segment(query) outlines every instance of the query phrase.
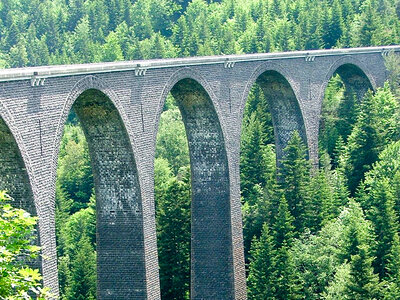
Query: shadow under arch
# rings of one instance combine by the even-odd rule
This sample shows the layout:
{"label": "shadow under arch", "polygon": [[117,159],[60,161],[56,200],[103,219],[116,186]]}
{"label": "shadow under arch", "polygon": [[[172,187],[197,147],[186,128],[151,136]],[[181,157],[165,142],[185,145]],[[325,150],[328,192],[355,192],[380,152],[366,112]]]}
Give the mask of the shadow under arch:
{"label": "shadow under arch", "polygon": [[[182,70],[173,75],[163,93],[160,107],[162,107],[169,91],[175,99],[181,113],[184,124],[188,142],[191,170],[191,188],[192,192],[191,215],[191,299],[234,299],[234,281],[230,201],[230,185],[228,164],[223,131],[221,127],[216,109],[210,96],[210,92],[204,82],[189,70]],[[158,119],[161,113],[161,108]]]}
{"label": "shadow under arch", "polygon": [[[359,61],[355,58],[349,57],[343,57],[335,62],[330,68],[326,76],[321,92],[320,99],[320,121],[318,131],[318,140],[319,148],[323,144],[329,154],[333,155],[333,150],[336,145],[336,140],[332,139],[332,135],[341,136],[345,142],[350,133],[357,117],[357,112],[356,105],[360,103],[368,90],[375,90],[376,84],[372,77],[368,75],[368,69]],[[324,117],[325,113],[329,113],[324,110],[326,101],[330,99],[326,97],[329,83],[335,84],[331,87],[337,92],[344,87],[344,91],[340,100],[335,104],[336,106],[334,123],[331,121],[327,123],[326,117]],[[334,128],[335,132],[331,132],[329,142],[325,137],[325,133],[326,128]],[[339,79],[334,77],[337,75],[341,78]],[[335,85],[340,84],[334,88]]]}
{"label": "shadow under arch", "polygon": [[356,96],[357,100],[360,101],[368,90],[374,90],[375,86],[371,80],[361,68],[355,64],[351,63],[346,63],[339,65],[329,77],[326,82],[328,82],[334,75],[338,74],[342,79],[346,89],[346,91]]}
{"label": "shadow under arch", "polygon": [[333,76],[337,74],[340,75],[343,81],[347,88],[355,90],[353,91],[360,90],[357,94],[362,98],[368,89],[374,90],[378,87],[374,79],[370,74],[368,67],[366,65],[356,58],[351,56],[345,56],[336,60],[329,68],[322,86],[320,98],[323,99],[328,83]]}
{"label": "shadow under arch", "polygon": [[280,68],[275,66],[266,68],[265,66],[254,72],[246,88],[242,103],[241,115],[243,120],[244,107],[249,95],[251,86],[255,83],[259,85],[267,101],[271,115],[274,132],[276,151],[276,155],[278,166],[284,155],[283,151],[287,145],[294,131],[297,131],[302,139],[305,145],[307,145],[307,136],[302,111],[291,83],[288,80],[284,73]]}
{"label": "shadow under arch", "polygon": [[[19,147],[13,134],[3,118],[0,115],[0,190],[5,190],[14,201],[10,204],[14,207],[23,209],[30,213],[33,216],[38,216],[34,198],[32,187],[28,173],[28,171]],[[42,269],[40,255],[37,259],[28,262],[31,267]],[[40,245],[40,241],[39,236],[40,232],[38,227],[40,225],[38,221],[37,226],[37,231],[35,239],[33,242],[37,245]]]}
{"label": "shadow under arch", "polygon": [[75,112],[80,122],[88,144],[93,173],[96,199],[96,228],[97,272],[97,294],[99,299],[143,299],[147,298],[146,282],[142,204],[141,194],[135,159],[131,143],[123,120],[118,109],[108,95],[98,89],[89,87],[80,92],[70,105]]}

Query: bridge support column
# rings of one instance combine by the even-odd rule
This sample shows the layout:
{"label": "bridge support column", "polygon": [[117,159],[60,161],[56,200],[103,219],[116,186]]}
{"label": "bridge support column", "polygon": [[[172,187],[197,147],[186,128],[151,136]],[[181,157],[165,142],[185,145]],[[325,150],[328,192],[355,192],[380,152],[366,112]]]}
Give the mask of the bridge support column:
{"label": "bridge support column", "polygon": [[234,263],[233,259],[230,196],[230,185],[228,163],[224,139],[218,118],[211,100],[205,90],[194,80],[184,79],[176,84],[171,91],[176,100],[181,111],[186,130],[189,147],[191,166],[192,202],[191,229],[192,233],[191,252],[191,299],[235,299],[234,284]]}
{"label": "bridge support column", "polygon": [[94,176],[95,185],[97,220],[96,228],[97,272],[97,291],[98,299],[151,299],[147,293],[143,225],[143,216],[141,194],[135,160],[129,138],[118,111],[109,99],[101,91],[91,89],[85,92],[79,96],[73,107],[81,122],[89,147]]}

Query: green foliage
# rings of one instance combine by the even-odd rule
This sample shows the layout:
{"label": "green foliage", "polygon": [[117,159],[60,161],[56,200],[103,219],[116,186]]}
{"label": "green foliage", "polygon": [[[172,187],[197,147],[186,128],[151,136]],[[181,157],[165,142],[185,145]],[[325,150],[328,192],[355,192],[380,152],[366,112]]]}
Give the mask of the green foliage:
{"label": "green foliage", "polygon": [[[0,66],[25,66],[66,63],[77,63],[164,57],[264,52],[295,50],[396,44],[400,43],[399,5],[394,1],[379,1],[325,0],[316,2],[312,0],[287,1],[241,0],[204,1],[160,0],[156,1],[144,0],[133,1],[125,0],[109,0],[72,1],[64,0],[28,1],[7,0],[2,2],[0,24],[0,52],[4,54],[5,63]],[[134,41],[128,47],[126,41]],[[121,26],[126,26],[127,30],[121,30]]]}
{"label": "green foliage", "polygon": [[280,169],[282,180],[281,185],[288,203],[289,210],[294,218],[294,225],[297,232],[302,232],[306,225],[306,218],[307,220],[306,209],[309,202],[310,203],[308,185],[310,177],[310,165],[306,158],[306,149],[298,133],[294,132],[284,151],[284,158],[282,161],[282,168]]}
{"label": "green foliage", "polygon": [[96,222],[95,198],[93,194],[93,178],[89,155],[87,142],[76,118],[70,114],[70,124],[65,126],[61,142],[57,173],[56,194],[56,229],[60,292],[61,299],[96,299],[96,254],[95,250]]}
{"label": "green foliage", "polygon": [[353,299],[376,299],[380,298],[380,294],[382,287],[379,282],[379,276],[373,272],[372,263],[374,259],[371,252],[371,247],[374,237],[372,231],[372,226],[370,222],[365,219],[363,212],[359,205],[354,202],[350,202],[349,207],[350,212],[344,220],[344,242],[341,255],[342,259],[349,262],[350,268],[349,280],[346,283],[345,288],[345,292],[348,298]]}
{"label": "green foliage", "polygon": [[360,112],[355,125],[349,137],[346,152],[345,172],[349,182],[349,190],[354,193],[359,183],[364,177],[364,173],[369,170],[372,164],[377,160],[379,152],[382,151],[385,145],[393,141],[397,140],[400,126],[398,114],[399,110],[398,103],[391,92],[388,83],[382,88],[378,88],[376,94],[368,93],[361,104]]}
{"label": "green foliage", "polygon": [[92,197],[89,208],[82,209],[68,217],[66,223],[58,225],[60,226],[58,238],[59,240],[58,248],[63,248],[58,251],[63,254],[59,258],[59,270],[61,297],[63,299],[96,299],[96,263],[95,240],[96,226],[95,203],[94,197]]}
{"label": "green foliage", "polygon": [[249,287],[249,299],[296,299],[296,293],[298,289],[297,282],[295,281],[294,266],[291,258],[288,253],[293,241],[293,232],[294,228],[292,224],[293,218],[290,214],[286,200],[283,196],[280,201],[276,220],[272,225],[270,234],[269,224],[264,223],[261,235],[259,239],[255,238],[250,251],[250,260],[248,281]]}
{"label": "green foliage", "polygon": [[254,239],[250,253],[251,257],[249,267],[249,274],[247,279],[249,299],[272,299],[273,295],[273,291],[271,285],[272,261],[274,243],[273,242],[273,238],[269,231],[269,226],[266,222],[262,228],[262,233],[259,239]]}
{"label": "green foliage", "polygon": [[160,271],[161,292],[163,299],[188,299],[190,279],[190,243],[191,237],[190,232],[190,206],[191,202],[190,189],[190,178],[189,167],[182,170],[182,179],[174,178],[170,178],[163,195],[157,195],[157,219],[159,259]]}
{"label": "green foliage", "polygon": [[60,187],[65,193],[65,198],[70,198],[75,200],[71,203],[70,212],[73,213],[84,207],[86,207],[93,190],[93,180],[92,169],[90,163],[89,153],[87,143],[81,128],[76,125],[66,125],[61,143],[58,165],[57,172],[57,177]]}
{"label": "green foliage", "polygon": [[191,226],[190,217],[191,195],[189,153],[185,129],[179,109],[171,95],[168,95],[160,121],[157,139],[155,164],[154,168],[155,176],[155,191],[157,232],[161,293],[163,299],[189,299],[190,281],[190,256]]}
{"label": "green foliage", "polygon": [[254,238],[260,237],[264,223],[267,222],[271,224],[273,215],[276,215],[277,204],[280,198],[280,193],[278,190],[278,186],[276,182],[276,158],[274,148],[271,144],[263,149],[263,155],[264,177],[266,181],[264,185],[257,184],[253,185],[248,197],[244,198],[244,202],[242,207],[243,221],[243,229],[245,253],[247,260],[251,243]]}
{"label": "green foliage", "polygon": [[[296,276],[301,288],[300,292],[305,299],[321,299],[322,294],[327,288],[330,283],[334,280],[334,276],[338,273],[342,262],[339,257],[340,247],[343,243],[343,225],[342,218],[337,218],[324,225],[318,233],[314,234],[307,232],[294,242],[294,244],[290,251],[290,255],[293,261]],[[343,299],[339,297],[334,299]]]}
{"label": "green foliage", "polygon": [[[352,124],[345,124],[346,126],[340,124],[344,118],[348,116],[348,110],[343,116],[343,105],[349,100],[344,98],[344,85],[339,75],[336,75],[329,81],[326,89],[322,107],[322,111],[320,129],[320,136],[319,140],[320,148],[325,150],[332,156],[338,140],[340,137],[342,141],[347,140],[348,133],[340,129],[351,130]],[[336,156],[332,158],[336,159]]]}
{"label": "green foliage", "polygon": [[398,256],[399,225],[398,196],[398,184],[397,186],[399,170],[398,164],[399,148],[399,141],[389,145],[379,156],[378,162],[374,164],[373,169],[367,173],[364,183],[361,186],[358,196],[366,212],[367,218],[372,221],[377,239],[377,243],[374,248],[376,258],[373,265],[380,278],[385,280],[397,282],[397,271],[393,266],[397,264]]}
{"label": "green foliage", "polygon": [[35,235],[35,227],[37,218],[29,215],[29,213],[21,209],[16,209],[11,205],[12,201],[4,191],[0,191],[0,230],[1,234],[0,239],[0,299],[32,299],[31,296],[36,295],[37,299],[44,299],[48,294],[47,289],[41,288],[41,282],[42,278],[38,269],[33,269],[28,266],[28,262],[36,259],[40,251],[40,247],[34,245]]}
{"label": "green foliage", "polygon": [[175,175],[176,175],[181,167],[189,165],[188,145],[184,126],[179,109],[176,107],[166,110],[161,116],[157,138],[156,153],[156,158],[163,157],[168,161]]}
{"label": "green foliage", "polygon": [[297,279],[301,288],[300,294],[306,299],[375,299],[380,299],[379,290],[383,288],[379,283],[378,275],[373,273],[371,247],[374,238],[372,224],[366,220],[361,207],[355,201],[350,201],[348,206],[344,207],[338,217],[325,224],[317,234],[306,233],[295,241],[290,253],[294,266]]}

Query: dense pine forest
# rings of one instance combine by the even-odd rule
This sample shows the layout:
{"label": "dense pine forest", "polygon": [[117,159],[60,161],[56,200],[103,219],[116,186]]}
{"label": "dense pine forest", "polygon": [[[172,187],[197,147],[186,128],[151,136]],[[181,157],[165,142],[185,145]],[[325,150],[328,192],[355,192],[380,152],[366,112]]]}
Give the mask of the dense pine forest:
{"label": "dense pine forest", "polygon": [[[326,90],[320,127],[320,167],[315,171],[307,159],[307,148],[296,131],[284,151],[284,159],[276,164],[273,126],[268,104],[259,86],[254,85],[246,105],[242,129],[241,150],[241,189],[248,296],[255,299],[400,299],[400,57],[390,54],[386,60],[390,80],[375,92],[368,92],[360,102],[346,87],[338,74],[331,79]],[[213,55],[400,44],[400,0],[225,0],[219,1],[183,0],[0,0],[0,68],[203,55]],[[96,299],[96,201],[88,146],[77,118],[72,110],[62,138],[57,170],[56,209],[57,250],[61,299]],[[185,130],[179,109],[173,97],[169,94],[162,114],[157,139],[155,176],[156,220],[162,299],[190,299],[190,220],[191,192],[190,164]]]}

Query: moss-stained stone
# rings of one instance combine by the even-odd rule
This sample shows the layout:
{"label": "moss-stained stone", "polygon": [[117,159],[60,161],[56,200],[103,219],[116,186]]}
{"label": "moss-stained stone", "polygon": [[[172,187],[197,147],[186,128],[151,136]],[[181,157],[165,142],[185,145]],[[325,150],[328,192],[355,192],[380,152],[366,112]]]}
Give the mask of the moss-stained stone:
{"label": "moss-stained stone", "polygon": [[184,79],[177,83],[171,91],[181,111],[187,134],[189,148],[192,178],[192,210],[191,275],[191,299],[233,299],[233,281],[232,250],[230,220],[230,190],[227,158],[223,136],[216,112],[210,99],[205,90],[194,80]]}
{"label": "moss-stained stone", "polygon": [[93,168],[96,198],[97,222],[96,247],[97,253],[98,299],[144,299],[146,295],[146,288],[144,274],[144,257],[142,211],[141,197],[135,161],[129,139],[126,130],[117,110],[110,100],[100,91],[92,89],[86,91],[79,96],[73,107],[82,125],[88,143],[91,160]]}

